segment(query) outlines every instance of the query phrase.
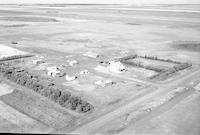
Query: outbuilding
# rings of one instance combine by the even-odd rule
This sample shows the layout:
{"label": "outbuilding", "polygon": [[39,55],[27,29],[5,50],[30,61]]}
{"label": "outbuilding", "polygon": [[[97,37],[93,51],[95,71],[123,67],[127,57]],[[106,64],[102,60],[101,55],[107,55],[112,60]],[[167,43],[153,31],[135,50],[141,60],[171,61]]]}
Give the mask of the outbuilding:
{"label": "outbuilding", "polygon": [[84,70],[80,71],[81,76],[82,75],[86,75],[89,74],[89,71],[87,70]]}
{"label": "outbuilding", "polygon": [[77,79],[78,78],[75,74],[74,76],[66,75],[65,77],[67,81],[72,81]]}
{"label": "outbuilding", "polygon": [[93,58],[99,58],[101,56],[99,54],[94,52],[89,51],[83,54],[83,56],[85,56]]}
{"label": "outbuilding", "polygon": [[70,60],[72,61],[68,60],[68,62],[70,66],[73,66],[79,63],[78,62],[77,60]]}
{"label": "outbuilding", "polygon": [[105,87],[109,86],[114,85],[117,83],[109,79],[106,80],[100,80],[95,82],[95,84],[101,86],[101,87]]}
{"label": "outbuilding", "polygon": [[48,73],[48,75],[54,77],[62,75],[60,74],[62,73],[58,70],[49,70]]}
{"label": "outbuilding", "polygon": [[51,67],[47,67],[47,73],[48,75],[54,77],[62,75],[61,74],[61,72],[57,66],[53,66]]}
{"label": "outbuilding", "polygon": [[40,59],[36,59],[38,60],[33,60],[32,62],[37,65],[44,63],[46,62]]}

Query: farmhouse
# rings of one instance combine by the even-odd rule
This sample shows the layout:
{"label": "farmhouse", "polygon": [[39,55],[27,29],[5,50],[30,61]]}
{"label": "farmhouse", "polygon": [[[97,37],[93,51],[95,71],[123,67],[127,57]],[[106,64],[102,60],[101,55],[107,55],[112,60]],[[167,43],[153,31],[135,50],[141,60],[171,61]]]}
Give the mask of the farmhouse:
{"label": "farmhouse", "polygon": [[108,67],[109,71],[116,73],[122,73],[126,71],[125,68],[125,67],[121,62],[117,61],[111,61],[110,60],[109,65]]}

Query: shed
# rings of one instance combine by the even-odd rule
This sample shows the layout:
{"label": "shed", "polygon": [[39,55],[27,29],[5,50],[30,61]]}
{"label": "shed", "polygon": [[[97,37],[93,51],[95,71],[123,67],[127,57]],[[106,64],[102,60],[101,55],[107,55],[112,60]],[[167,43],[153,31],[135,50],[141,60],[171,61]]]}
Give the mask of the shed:
{"label": "shed", "polygon": [[115,84],[117,83],[109,79],[106,80],[100,80],[95,82],[95,84],[100,86],[105,87],[110,86]]}
{"label": "shed", "polygon": [[79,63],[78,62],[77,60],[70,60],[72,61],[68,60],[68,62],[70,66],[73,66]]}
{"label": "shed", "polygon": [[86,75],[89,74],[89,71],[87,70],[84,70],[80,71],[81,76],[82,75]]}
{"label": "shed", "polygon": [[67,75],[65,77],[67,81],[72,81],[78,78],[75,74],[74,76]]}
{"label": "shed", "polygon": [[83,54],[83,56],[85,56],[93,58],[99,58],[100,56],[100,54],[93,52],[89,51]]}

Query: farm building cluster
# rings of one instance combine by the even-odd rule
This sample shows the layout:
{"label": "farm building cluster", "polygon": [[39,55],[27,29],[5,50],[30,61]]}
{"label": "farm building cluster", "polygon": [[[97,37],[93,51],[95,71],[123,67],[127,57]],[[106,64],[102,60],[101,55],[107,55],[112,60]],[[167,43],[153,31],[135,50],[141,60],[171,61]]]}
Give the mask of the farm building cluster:
{"label": "farm building cluster", "polygon": [[[38,65],[46,64],[46,71],[47,75],[54,78],[59,77],[57,78],[65,77],[65,80],[68,81],[72,81],[76,80],[80,77],[85,77],[90,73],[89,69],[84,69],[74,72],[69,72],[65,70],[62,69],[65,69],[67,67],[76,68],[76,64],[77,66],[80,62],[78,60],[72,59],[67,59],[71,57],[65,57],[67,58],[66,63],[64,63],[60,65],[48,65],[45,61],[43,56],[36,56],[37,59],[32,60],[33,64]],[[117,74],[126,72],[127,69],[125,67],[120,61],[114,60],[112,60],[107,62],[104,65],[100,63],[100,64],[96,66],[100,66],[102,69],[103,70],[108,70],[108,72],[115,73]],[[99,59],[101,55],[97,53],[93,52],[88,52],[81,54],[85,57]],[[111,81],[107,80],[100,80],[95,83],[95,84],[103,86],[109,84],[115,84]]]}

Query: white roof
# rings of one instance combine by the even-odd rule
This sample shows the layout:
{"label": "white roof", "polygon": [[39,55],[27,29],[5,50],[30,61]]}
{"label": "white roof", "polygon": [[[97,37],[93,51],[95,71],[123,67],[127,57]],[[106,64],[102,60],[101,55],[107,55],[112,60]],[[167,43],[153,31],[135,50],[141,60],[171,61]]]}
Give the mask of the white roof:
{"label": "white roof", "polygon": [[87,51],[89,52],[84,53],[83,56],[88,56],[89,57],[96,58],[100,55],[98,53]]}
{"label": "white roof", "polygon": [[65,77],[67,81],[71,81],[76,79],[78,77],[76,76],[70,76],[66,75],[66,77]]}
{"label": "white roof", "polygon": [[108,69],[112,72],[118,73],[122,73],[121,69],[122,70],[126,70],[125,69],[124,65],[120,62],[119,61],[115,62],[116,61],[111,61],[109,67],[108,65]]}
{"label": "white roof", "polygon": [[69,60],[66,62],[68,62],[70,66],[72,66],[79,63],[78,62],[77,60]]}
{"label": "white roof", "polygon": [[51,67],[47,67],[47,70],[57,70],[59,68],[57,66],[53,66]]}
{"label": "white roof", "polygon": [[80,74],[88,74],[90,72],[87,70],[84,70],[80,71]]}

